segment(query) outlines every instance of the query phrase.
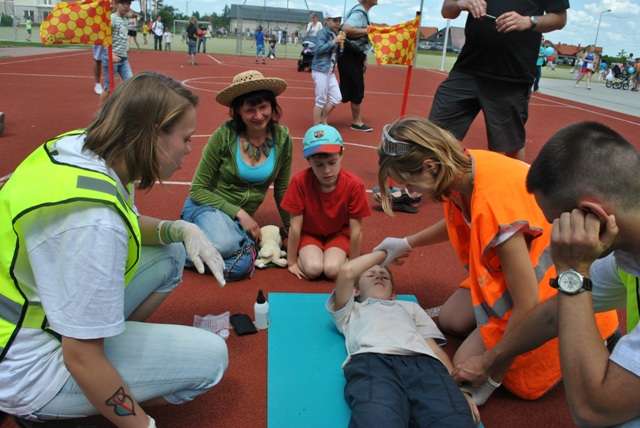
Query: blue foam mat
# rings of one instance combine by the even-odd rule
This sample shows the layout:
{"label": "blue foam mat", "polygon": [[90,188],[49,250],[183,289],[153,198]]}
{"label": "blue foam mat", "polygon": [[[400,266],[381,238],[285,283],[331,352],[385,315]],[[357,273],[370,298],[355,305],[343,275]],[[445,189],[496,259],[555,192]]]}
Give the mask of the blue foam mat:
{"label": "blue foam mat", "polygon": [[[344,399],[343,389],[345,382],[341,366],[346,357],[344,338],[336,329],[330,316],[324,307],[329,295],[325,293],[269,293],[270,321],[268,332],[268,391],[267,408],[269,428],[339,428],[348,426],[350,411]],[[417,301],[414,295],[404,295],[397,297],[403,300]]]}

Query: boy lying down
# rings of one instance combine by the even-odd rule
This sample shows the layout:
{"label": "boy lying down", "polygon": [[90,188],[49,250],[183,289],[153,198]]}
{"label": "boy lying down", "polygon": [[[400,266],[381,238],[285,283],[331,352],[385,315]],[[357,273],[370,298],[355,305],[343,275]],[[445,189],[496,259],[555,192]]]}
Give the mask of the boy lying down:
{"label": "boy lying down", "polygon": [[380,265],[387,254],[383,251],[374,251],[351,260],[342,266],[336,281],[336,287],[326,305],[334,320],[337,329],[344,335],[348,356],[343,366],[346,381],[345,398],[351,410],[350,428],[359,427],[450,427],[454,428],[475,427],[479,422],[479,412],[469,395],[460,390],[451,376],[452,364],[449,358],[436,342],[445,343],[445,338],[433,321],[417,303],[395,300],[393,279],[390,271]]}

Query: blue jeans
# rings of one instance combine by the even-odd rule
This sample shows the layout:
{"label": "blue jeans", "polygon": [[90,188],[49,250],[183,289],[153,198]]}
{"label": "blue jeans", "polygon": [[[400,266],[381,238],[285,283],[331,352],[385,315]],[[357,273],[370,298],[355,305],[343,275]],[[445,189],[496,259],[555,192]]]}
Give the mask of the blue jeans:
{"label": "blue jeans", "polygon": [[195,55],[196,53],[196,41],[194,40],[188,39],[187,42],[188,51],[188,55]]}
{"label": "blue jeans", "polygon": [[343,369],[346,380],[345,398],[351,410],[349,428],[370,427],[374,426],[387,428],[404,427],[464,428],[471,428],[475,426],[469,407],[462,393],[443,364],[435,358],[425,355],[412,355],[408,356],[371,353],[355,354]]}
{"label": "blue jeans", "polygon": [[[160,397],[173,404],[180,404],[191,400],[210,389],[220,381],[228,365],[228,356],[226,344],[222,338],[205,330],[187,326],[134,322],[127,321],[123,334],[103,340],[106,356],[128,386],[132,394],[139,403]],[[125,291],[125,318],[129,316],[151,293],[169,293],[180,283],[185,259],[185,251],[182,244],[174,244],[163,247],[143,247],[137,272]],[[53,399],[31,416],[41,420],[63,419],[90,416],[98,413],[86,397],[74,379],[70,377],[63,387]]]}
{"label": "blue jeans", "polygon": [[[119,61],[113,63],[114,71],[114,77],[119,74],[123,82],[131,78],[133,74],[130,64],[127,57],[120,57]],[[109,88],[109,83],[108,56],[108,51],[106,48],[102,57],[103,83],[104,92],[108,92]]]}
{"label": "blue jeans", "polygon": [[204,37],[199,37],[197,43],[197,52],[199,53],[202,46],[202,52],[205,53],[206,53],[206,38]]}
{"label": "blue jeans", "polygon": [[[188,196],[185,202],[181,216],[183,220],[194,223],[202,230],[224,259],[225,263],[225,278],[229,280],[237,280],[251,275],[254,270],[254,263],[256,255],[254,242],[242,227],[238,221],[233,219],[223,212],[208,205],[200,205]],[[186,264],[189,265],[189,259]]]}

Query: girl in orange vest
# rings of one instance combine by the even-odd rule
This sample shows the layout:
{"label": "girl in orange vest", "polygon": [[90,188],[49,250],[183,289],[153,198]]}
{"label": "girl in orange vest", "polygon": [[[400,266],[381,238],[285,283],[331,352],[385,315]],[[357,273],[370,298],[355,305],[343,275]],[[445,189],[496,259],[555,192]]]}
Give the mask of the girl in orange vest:
{"label": "girl in orange vest", "polygon": [[[453,358],[455,365],[494,347],[508,329],[524,318],[529,310],[557,292],[549,286],[549,280],[557,275],[550,254],[551,227],[532,195],[526,191],[525,179],[529,167],[526,163],[487,150],[465,150],[450,133],[422,118],[404,118],[384,127],[382,141],[379,151],[379,178],[384,211],[391,214],[386,183],[388,178],[443,204],[444,218],[423,230],[404,238],[386,238],[375,250],[383,249],[387,252],[386,264],[416,247],[450,241],[461,263],[468,269],[468,276],[442,307],[439,317],[440,327],[447,332],[466,337]],[[515,358],[507,370],[493,375],[486,384],[473,391],[476,402],[481,405],[501,382],[514,394],[525,399],[537,399],[554,386],[561,378],[557,338],[530,352]],[[617,314],[613,311],[598,315],[598,324],[603,338],[609,337],[617,328]]]}

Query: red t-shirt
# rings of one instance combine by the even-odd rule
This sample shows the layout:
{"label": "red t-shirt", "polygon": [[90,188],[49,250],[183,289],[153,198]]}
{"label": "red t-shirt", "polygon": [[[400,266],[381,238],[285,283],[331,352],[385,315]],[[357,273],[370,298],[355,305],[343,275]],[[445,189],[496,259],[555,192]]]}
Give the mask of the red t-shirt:
{"label": "red t-shirt", "polygon": [[281,205],[283,209],[289,212],[292,216],[303,215],[302,233],[323,237],[333,235],[349,227],[349,218],[360,219],[372,215],[367,200],[365,186],[359,177],[345,170],[341,170],[336,183],[336,187],[333,191],[325,193],[320,190],[320,185],[311,168],[308,168],[294,175],[290,182]]}

